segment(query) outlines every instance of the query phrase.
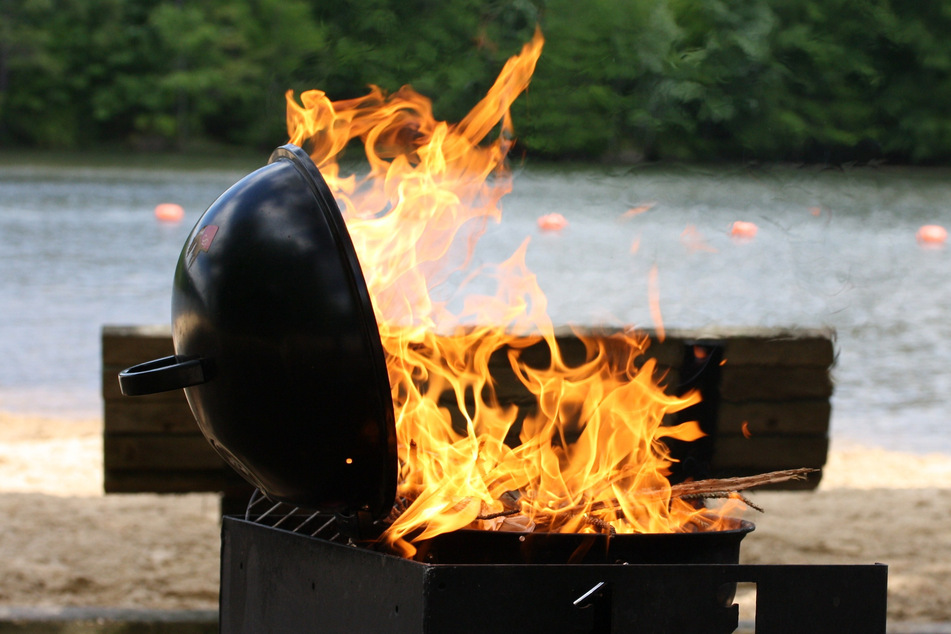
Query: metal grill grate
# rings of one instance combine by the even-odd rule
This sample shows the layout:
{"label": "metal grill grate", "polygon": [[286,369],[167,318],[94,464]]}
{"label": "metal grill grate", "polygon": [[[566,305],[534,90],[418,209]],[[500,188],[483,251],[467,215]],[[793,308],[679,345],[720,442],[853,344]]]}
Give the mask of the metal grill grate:
{"label": "metal grill grate", "polygon": [[341,534],[337,523],[337,516],[319,512],[312,512],[301,507],[274,501],[269,498],[258,489],[254,489],[245,511],[244,519],[249,522],[296,533],[337,543],[349,543],[349,538]]}

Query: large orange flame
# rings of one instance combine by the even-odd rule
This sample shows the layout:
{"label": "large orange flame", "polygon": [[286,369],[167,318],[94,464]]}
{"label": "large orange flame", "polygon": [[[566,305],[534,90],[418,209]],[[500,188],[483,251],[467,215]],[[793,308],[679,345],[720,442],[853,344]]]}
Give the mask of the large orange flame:
{"label": "large orange flame", "polygon": [[[484,99],[457,125],[434,120],[430,101],[406,86],[390,96],[374,86],[365,97],[332,103],[322,91],[304,91],[299,104],[287,93],[289,141],[307,149],[340,202],[371,293],[385,350],[396,416],[400,470],[397,503],[385,539],[409,557],[415,551],[410,542],[465,527],[495,529],[504,521],[524,529],[564,531],[670,532],[694,529],[706,512],[671,496],[666,474],[672,461],[662,440],[668,437],[690,441],[702,435],[696,422],[665,427],[665,417],[700,400],[696,394],[672,398],[656,383],[654,362],[642,362],[648,339],[635,331],[587,340],[586,362],[572,365],[563,360],[547,310],[546,299],[524,262],[528,240],[506,261],[467,274],[493,280],[497,290],[493,295],[465,294],[457,311],[435,292],[467,266],[474,245],[489,222],[501,219],[500,200],[512,188],[505,160],[514,138],[509,108],[528,85],[544,43],[540,31],[509,61]],[[523,387],[536,398],[534,407],[502,406],[489,364],[500,355]],[[337,158],[353,139],[361,141],[370,167],[366,174],[341,176]],[[550,361],[539,365],[526,362],[521,351],[541,341],[548,345]],[[466,287],[464,275],[450,286],[458,294]]]}

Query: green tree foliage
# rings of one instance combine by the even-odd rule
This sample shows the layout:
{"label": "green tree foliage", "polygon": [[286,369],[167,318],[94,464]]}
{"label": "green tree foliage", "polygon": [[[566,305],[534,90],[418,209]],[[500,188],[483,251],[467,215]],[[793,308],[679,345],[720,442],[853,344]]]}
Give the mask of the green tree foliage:
{"label": "green tree foliage", "polygon": [[777,19],[766,3],[740,0],[709,0],[705,2],[673,0],[672,4],[681,32],[672,52],[672,69],[661,83],[659,93],[665,104],[662,151],[666,156],[689,156],[714,153],[721,147],[730,152],[734,144],[756,147],[770,140],[758,131],[752,132],[746,126],[759,119],[770,106],[769,101],[776,93],[778,81],[772,62],[770,38],[775,29]]}
{"label": "green tree foliage", "polygon": [[208,141],[265,149],[285,140],[284,92],[318,88],[337,100],[365,94],[370,83],[392,92],[407,83],[432,98],[435,115],[450,121],[460,119],[480,99],[504,63],[541,24],[547,43],[530,90],[513,107],[518,141],[523,152],[551,158],[599,158],[756,159],[834,161],[879,157],[910,162],[933,162],[951,159],[951,119],[944,114],[951,95],[951,3],[889,0],[631,0],[354,0],[333,3],[297,0],[0,0],[0,144],[63,148],[105,143],[186,148]]}
{"label": "green tree foliage", "polygon": [[[864,141],[874,142],[879,135],[874,109],[874,93],[884,79],[874,43],[882,25],[876,23],[873,2],[858,4],[841,0],[793,2],[786,0],[775,5],[778,26],[771,35],[772,65],[780,79],[755,127],[750,127],[750,133],[773,135],[774,144],[753,145],[756,154],[795,152],[806,158],[823,158],[822,154],[854,148]],[[756,141],[747,134],[747,140],[751,145]]]}
{"label": "green tree foliage", "polygon": [[[47,3],[28,0],[0,0],[0,135],[7,138],[32,140],[46,136],[46,131],[19,129],[23,123],[19,114],[42,112],[42,93],[37,91],[42,86],[31,86],[28,82],[29,78],[50,74],[59,74],[59,61],[50,54],[51,35],[43,26],[43,19],[49,11]],[[14,94],[11,89],[12,85],[20,87]]]}
{"label": "green tree foliage", "polygon": [[951,28],[951,5],[945,2],[904,3],[895,1],[891,3],[878,2],[872,10],[877,23],[883,26],[875,32],[874,49],[877,68],[882,76],[877,83],[872,105],[881,129],[877,131],[880,142],[887,153],[907,157],[914,161],[945,160],[951,158],[951,119],[948,115],[948,106],[951,102],[951,43],[948,38]]}
{"label": "green tree foliage", "polygon": [[387,0],[357,0],[346,3],[321,3],[317,18],[335,34],[323,56],[322,82],[310,87],[322,89],[334,99],[350,98],[365,94],[371,84],[392,92],[406,84],[432,99],[435,116],[445,120],[459,120],[483,97],[505,60],[519,50],[531,37],[538,19],[537,7],[527,0],[405,0],[398,2]]}
{"label": "green tree foliage", "polygon": [[126,44],[121,26],[120,0],[3,0],[0,27],[0,133],[5,137],[52,147],[70,147],[97,139],[100,129],[95,123],[93,97],[112,81],[116,61],[99,53],[104,50],[122,50]]}
{"label": "green tree foliage", "polygon": [[285,135],[283,91],[292,87],[309,87],[316,76],[303,67],[326,47],[325,30],[314,18],[309,3],[301,0],[255,0],[244,2],[197,0],[175,2],[119,0],[0,0],[3,17],[0,43],[0,140],[62,148],[117,139],[148,147],[186,146],[192,138],[209,138],[252,146],[270,145]]}
{"label": "green tree foliage", "polygon": [[151,101],[151,107],[136,118],[136,131],[174,138],[183,145],[196,131],[235,144],[269,145],[283,135],[283,92],[294,85],[306,82],[307,74],[300,68],[303,62],[314,57],[325,45],[325,31],[314,19],[307,4],[290,0],[258,0],[254,2],[230,3],[208,1],[158,5],[149,14],[149,25],[161,62],[148,83],[156,92]]}
{"label": "green tree foliage", "polygon": [[590,0],[582,4],[567,0],[548,0],[542,21],[546,44],[528,95],[518,111],[517,130],[523,130],[522,142],[533,150],[554,156],[595,156],[640,151],[651,146],[661,123],[663,105],[655,98],[658,85],[670,68],[669,55],[678,32],[665,0]]}

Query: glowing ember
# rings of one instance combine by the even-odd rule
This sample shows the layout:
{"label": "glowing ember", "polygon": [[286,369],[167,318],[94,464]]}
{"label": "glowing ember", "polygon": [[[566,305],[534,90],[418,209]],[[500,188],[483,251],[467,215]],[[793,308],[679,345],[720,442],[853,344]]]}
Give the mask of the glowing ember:
{"label": "glowing ember", "polygon": [[[475,271],[466,271],[474,245],[489,221],[500,220],[500,200],[512,187],[504,161],[512,142],[511,103],[526,89],[542,49],[543,39],[539,33],[508,62],[484,99],[458,124],[435,121],[429,100],[406,87],[389,96],[374,86],[365,97],[332,103],[322,91],[305,91],[297,104],[288,92],[288,125],[290,141],[308,150],[340,202],[373,299],[386,356],[397,423],[400,468],[397,504],[385,540],[408,556],[415,550],[409,542],[462,528],[499,529],[499,514],[509,517],[506,528],[564,531],[669,532],[718,528],[715,515],[671,495],[666,475],[671,462],[663,438],[691,441],[703,435],[695,422],[665,427],[664,417],[699,401],[699,396],[671,397],[656,383],[654,361],[642,362],[648,338],[636,332],[585,340],[588,361],[573,367],[563,361],[546,308],[546,299],[524,262],[527,240],[507,261]],[[519,423],[519,409],[501,406],[489,372],[489,357],[502,349],[513,373],[538,401],[521,420],[517,447],[503,441]],[[336,158],[352,139],[361,140],[370,166],[368,174],[342,176]],[[551,361],[541,368],[528,365],[519,354],[530,343],[546,342]],[[491,296],[466,292],[466,281],[477,276],[494,281],[496,292]],[[446,402],[456,403],[463,420],[452,421]]]}

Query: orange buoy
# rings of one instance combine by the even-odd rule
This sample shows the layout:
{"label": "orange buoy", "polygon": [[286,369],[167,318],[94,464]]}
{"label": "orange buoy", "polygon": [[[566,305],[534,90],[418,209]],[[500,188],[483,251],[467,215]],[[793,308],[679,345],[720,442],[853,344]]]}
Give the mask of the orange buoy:
{"label": "orange buoy", "polygon": [[752,240],[755,236],[758,230],[757,225],[751,222],[743,221],[735,221],[731,227],[730,233],[731,237],[741,240]]}
{"label": "orange buoy", "polygon": [[180,222],[184,217],[184,211],[182,206],[174,203],[161,203],[156,206],[154,210],[155,217],[160,221],[173,223]]}
{"label": "orange buoy", "polygon": [[919,244],[923,246],[941,246],[946,242],[948,234],[947,230],[943,227],[938,225],[925,225],[920,227],[916,234],[916,239]]}
{"label": "orange buoy", "polygon": [[559,213],[549,213],[538,218],[537,223],[540,229],[544,231],[559,231],[567,227],[569,223],[565,217]]}

